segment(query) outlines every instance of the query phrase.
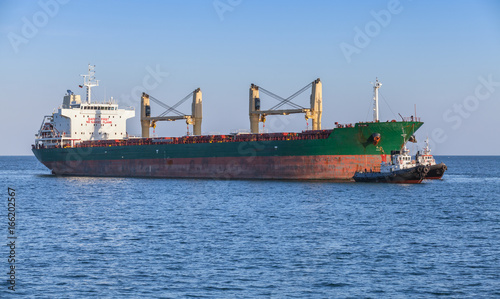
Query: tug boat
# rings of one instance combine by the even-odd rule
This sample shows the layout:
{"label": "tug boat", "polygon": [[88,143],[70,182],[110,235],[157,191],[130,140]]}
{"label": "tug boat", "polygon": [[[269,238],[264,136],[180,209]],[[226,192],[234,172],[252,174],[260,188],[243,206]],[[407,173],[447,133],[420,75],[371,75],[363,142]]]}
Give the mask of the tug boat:
{"label": "tug boat", "polygon": [[448,167],[443,163],[437,164],[434,158],[431,154],[431,150],[429,147],[428,137],[425,142],[427,146],[423,150],[423,152],[417,151],[415,158],[417,165],[429,166],[429,171],[425,178],[426,179],[441,179]]}
{"label": "tug boat", "polygon": [[425,165],[417,165],[416,161],[412,159],[406,146],[400,151],[391,151],[391,162],[381,162],[380,171],[362,171],[356,172],[353,178],[356,182],[372,182],[391,183],[414,184],[421,183],[426,176],[430,169],[430,167]]}

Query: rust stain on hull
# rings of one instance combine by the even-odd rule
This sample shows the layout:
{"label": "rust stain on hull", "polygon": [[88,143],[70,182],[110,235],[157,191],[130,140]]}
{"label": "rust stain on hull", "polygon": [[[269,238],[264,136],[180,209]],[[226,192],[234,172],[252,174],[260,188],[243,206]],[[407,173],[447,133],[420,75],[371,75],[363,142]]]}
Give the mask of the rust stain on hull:
{"label": "rust stain on hull", "polygon": [[100,176],[133,177],[189,178],[241,179],[278,179],[317,180],[329,179],[350,180],[356,171],[365,169],[369,171],[380,166],[383,159],[387,159],[387,155],[320,155],[318,156],[271,156],[237,157],[190,158],[130,159],[106,160],[63,161],[47,162],[43,163],[57,175]]}

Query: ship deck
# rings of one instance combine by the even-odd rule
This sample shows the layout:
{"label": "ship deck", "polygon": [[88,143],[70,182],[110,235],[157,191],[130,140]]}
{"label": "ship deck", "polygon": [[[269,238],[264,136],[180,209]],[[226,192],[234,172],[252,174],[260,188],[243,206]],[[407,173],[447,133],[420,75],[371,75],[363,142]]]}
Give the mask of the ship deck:
{"label": "ship deck", "polygon": [[77,143],[73,146],[66,144],[63,146],[54,143],[49,146],[43,146],[37,147],[33,144],[33,148],[53,148],[72,147],[76,148],[99,147],[124,146],[154,145],[167,144],[186,144],[209,143],[251,142],[256,141],[272,141],[295,140],[305,140],[324,139],[328,138],[333,131],[333,129],[327,130],[312,130],[304,131],[299,133],[295,132],[271,133],[259,133],[255,134],[249,133],[238,134],[216,135],[187,136],[175,137],[155,137],[151,138],[131,137],[127,139],[103,140],[96,140],[84,141]]}
{"label": "ship deck", "polygon": [[98,147],[121,146],[147,145],[170,144],[185,144],[208,143],[248,142],[257,141],[269,141],[292,140],[303,140],[324,139],[328,138],[333,131],[333,129],[328,130],[316,130],[304,131],[300,133],[289,132],[281,133],[269,133],[247,134],[212,135],[191,136],[173,137],[141,138],[132,138],[120,140],[106,140],[84,141],[74,146],[76,147]]}

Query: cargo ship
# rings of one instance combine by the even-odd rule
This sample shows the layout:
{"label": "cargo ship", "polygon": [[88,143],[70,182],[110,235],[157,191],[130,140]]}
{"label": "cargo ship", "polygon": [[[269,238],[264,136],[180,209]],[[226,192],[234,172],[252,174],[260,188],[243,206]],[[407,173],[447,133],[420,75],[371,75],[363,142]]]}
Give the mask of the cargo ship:
{"label": "cargo ship", "polygon": [[[93,67],[89,65],[89,74],[83,75],[86,89],[86,101],[69,89],[63,99],[63,104],[53,114],[45,116],[31,148],[37,159],[56,175],[85,176],[188,178],[245,179],[343,180],[352,180],[356,171],[365,170],[369,171],[379,167],[383,161],[390,160],[392,150],[401,150],[423,123],[416,117],[381,122],[378,118],[378,90],[382,84],[377,80],[374,84],[374,120],[343,125],[337,123],[330,129],[321,129],[322,103],[322,84],[319,78],[305,87],[311,89],[311,108],[281,109],[261,110],[259,92],[273,94],[258,86],[251,84],[249,100],[250,133],[234,133],[222,135],[201,135],[202,108],[201,89],[192,92],[192,115],[165,116],[151,117],[150,99],[156,100],[143,92],[141,100],[141,119],[142,137],[129,136],[126,129],[126,120],[135,117],[135,108],[120,108],[113,99],[99,103],[91,100],[91,88],[98,86]],[[301,132],[259,133],[259,125],[268,115],[287,115],[291,113],[304,113],[307,120],[312,118],[312,128]],[[149,131],[159,121],[169,121],[183,119],[193,127],[193,133],[180,137],[149,137]],[[281,101],[277,108],[290,103],[292,96]],[[162,105],[169,111],[177,111],[175,106]]]}

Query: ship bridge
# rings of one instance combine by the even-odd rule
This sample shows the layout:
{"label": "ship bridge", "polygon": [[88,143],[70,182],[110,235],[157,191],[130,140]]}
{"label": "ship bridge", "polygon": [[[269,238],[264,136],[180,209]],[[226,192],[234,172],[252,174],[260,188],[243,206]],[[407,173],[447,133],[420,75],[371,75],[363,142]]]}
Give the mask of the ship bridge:
{"label": "ship bridge", "polygon": [[80,95],[76,95],[69,89],[64,97],[62,105],[51,115],[45,116],[35,140],[36,146],[73,146],[78,143],[85,141],[96,140],[118,140],[127,138],[126,120],[135,117],[135,110],[133,107],[123,108],[119,108],[115,100],[112,98],[105,102],[91,102],[91,87],[98,86],[97,82],[94,77],[94,67],[89,65],[89,74],[84,76],[84,84],[87,88],[87,96],[86,100],[82,102]]}

